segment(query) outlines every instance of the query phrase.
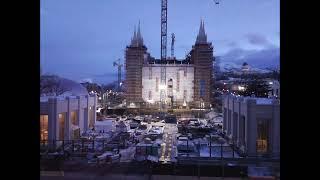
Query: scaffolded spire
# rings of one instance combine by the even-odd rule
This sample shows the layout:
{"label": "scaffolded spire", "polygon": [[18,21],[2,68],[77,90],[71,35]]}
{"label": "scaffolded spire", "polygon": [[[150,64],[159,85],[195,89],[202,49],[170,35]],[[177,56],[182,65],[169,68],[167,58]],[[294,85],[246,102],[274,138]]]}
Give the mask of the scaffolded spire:
{"label": "scaffolded spire", "polygon": [[143,40],[140,29],[140,21],[139,19],[138,30],[137,37],[138,45],[143,45]]}
{"label": "scaffolded spire", "polygon": [[139,46],[143,46],[143,39],[141,34],[140,25],[140,20],[139,22],[138,29],[138,33],[136,30],[136,26],[134,26],[134,34],[132,39],[131,40],[131,46],[137,47]]}
{"label": "scaffolded spire", "polygon": [[136,30],[136,26],[134,26],[134,34],[132,39],[131,37],[131,46],[136,46],[137,42],[137,35]]}
{"label": "scaffolded spire", "polygon": [[207,36],[205,32],[204,24],[203,20],[201,20],[200,25],[199,32],[197,36],[196,43],[197,44],[207,44]]}

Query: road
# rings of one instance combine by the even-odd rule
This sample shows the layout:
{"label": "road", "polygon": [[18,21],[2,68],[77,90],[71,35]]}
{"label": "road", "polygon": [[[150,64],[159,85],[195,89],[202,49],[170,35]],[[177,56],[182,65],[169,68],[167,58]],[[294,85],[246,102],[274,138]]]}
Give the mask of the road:
{"label": "road", "polygon": [[176,124],[166,123],[165,125],[163,137],[163,142],[161,145],[161,155],[159,159],[160,162],[167,163],[173,162],[175,161],[176,149],[176,135],[178,131],[177,126]]}

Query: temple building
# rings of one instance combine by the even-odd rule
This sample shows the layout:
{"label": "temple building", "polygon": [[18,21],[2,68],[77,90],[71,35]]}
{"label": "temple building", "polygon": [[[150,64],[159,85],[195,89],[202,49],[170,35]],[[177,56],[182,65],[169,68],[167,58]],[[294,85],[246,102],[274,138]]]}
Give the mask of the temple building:
{"label": "temple building", "polygon": [[[126,77],[125,81],[126,85],[126,102],[128,108],[136,108],[152,106],[158,106],[160,102],[160,91],[165,89],[165,103],[168,107],[179,108],[209,108],[211,105],[213,74],[213,47],[211,43],[207,41],[207,36],[205,32],[204,22],[201,21],[199,31],[195,43],[185,59],[177,59],[174,57],[168,57],[165,62],[162,61],[151,56],[148,52],[143,40],[139,24],[137,32],[135,29],[130,45],[126,47],[125,58],[125,63]],[[161,78],[161,66],[165,66],[166,70],[166,85],[160,84]]]}

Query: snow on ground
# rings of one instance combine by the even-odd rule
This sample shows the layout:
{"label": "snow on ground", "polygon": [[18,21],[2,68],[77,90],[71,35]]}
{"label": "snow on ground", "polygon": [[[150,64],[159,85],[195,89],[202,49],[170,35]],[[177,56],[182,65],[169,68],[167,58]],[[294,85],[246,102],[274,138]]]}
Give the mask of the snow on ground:
{"label": "snow on ground", "polygon": [[134,158],[135,153],[136,149],[134,146],[132,146],[126,149],[121,149],[120,151],[121,157],[120,161],[123,162],[127,162],[133,160]]}

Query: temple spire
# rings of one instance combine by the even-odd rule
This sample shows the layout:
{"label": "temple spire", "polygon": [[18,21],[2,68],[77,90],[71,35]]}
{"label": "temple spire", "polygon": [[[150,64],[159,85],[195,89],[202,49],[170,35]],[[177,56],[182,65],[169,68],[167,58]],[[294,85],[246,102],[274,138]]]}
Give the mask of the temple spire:
{"label": "temple spire", "polygon": [[132,39],[131,40],[131,46],[137,47],[139,46],[143,46],[143,39],[141,34],[140,25],[140,20],[138,26],[138,31],[136,31],[136,26],[134,26],[134,34]]}
{"label": "temple spire", "polygon": [[137,39],[139,45],[143,45],[143,39],[141,34],[140,25],[140,19],[138,25]]}
{"label": "temple spire", "polygon": [[202,21],[201,19],[200,25],[199,32],[197,36],[196,43],[197,44],[206,44],[207,42],[207,36],[205,32],[204,23],[203,19]]}
{"label": "temple spire", "polygon": [[131,39],[131,46],[136,46],[137,42],[137,35],[136,30],[136,26],[134,26],[134,33],[132,38]]}

